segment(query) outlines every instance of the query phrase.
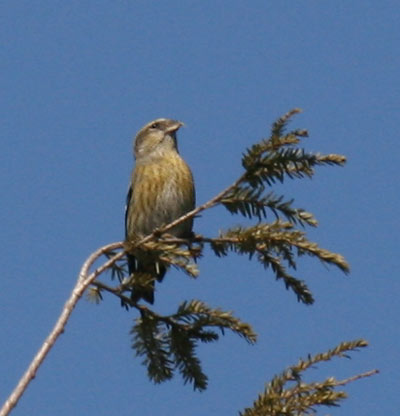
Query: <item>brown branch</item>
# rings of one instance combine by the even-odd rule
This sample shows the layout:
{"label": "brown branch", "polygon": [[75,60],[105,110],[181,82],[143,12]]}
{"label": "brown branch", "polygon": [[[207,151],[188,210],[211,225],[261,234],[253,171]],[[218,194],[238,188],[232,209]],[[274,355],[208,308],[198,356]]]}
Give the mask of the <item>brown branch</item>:
{"label": "brown branch", "polygon": [[90,268],[97,259],[102,255],[108,252],[108,251],[123,248],[123,242],[117,242],[115,243],[111,243],[107,245],[100,248],[90,255],[83,265],[79,274],[78,280],[83,283],[87,279],[91,278],[95,274],[93,280],[111,266],[117,261],[124,256],[125,252],[123,251],[119,253],[110,259],[97,269],[88,277],[88,273]]}
{"label": "brown branch", "polygon": [[97,287],[102,290],[104,290],[113,294],[119,298],[124,302],[137,309],[142,312],[148,313],[158,320],[163,322],[170,326],[174,326],[178,325],[182,328],[187,330],[191,328],[189,324],[185,325],[179,324],[171,317],[160,315],[144,305],[134,302],[128,297],[120,293],[120,287],[114,288],[110,286],[98,281],[99,282],[93,282],[92,285]]}
{"label": "brown branch", "polygon": [[53,328],[32,361],[28,368],[11,394],[0,410],[0,416],[7,416],[16,405],[31,381],[36,375],[37,371],[58,338],[64,331],[64,329],[73,310],[86,289],[96,278],[96,277],[126,254],[122,251],[114,256],[88,276],[88,272],[90,268],[97,259],[106,252],[113,249],[117,249],[122,247],[122,243],[119,242],[106,245],[95,251],[85,262],[82,267],[76,284],[69,298],[65,304],[61,314]]}
{"label": "brown branch", "polygon": [[347,379],[342,380],[335,383],[336,386],[340,386],[348,384],[348,383],[356,381],[360,379],[372,376],[379,373],[379,370],[375,369],[368,371],[354,376]]}
{"label": "brown branch", "polygon": [[[304,392],[308,392],[315,391],[319,389],[324,386],[329,387],[335,388],[333,387],[343,386],[363,378],[370,377],[374,375],[379,373],[380,370],[374,369],[369,371],[353,376],[343,380],[338,381],[332,377],[322,382],[316,382],[308,384],[301,383],[292,388],[287,391],[287,397],[298,397]],[[295,380],[294,376],[291,380],[294,381]]]}

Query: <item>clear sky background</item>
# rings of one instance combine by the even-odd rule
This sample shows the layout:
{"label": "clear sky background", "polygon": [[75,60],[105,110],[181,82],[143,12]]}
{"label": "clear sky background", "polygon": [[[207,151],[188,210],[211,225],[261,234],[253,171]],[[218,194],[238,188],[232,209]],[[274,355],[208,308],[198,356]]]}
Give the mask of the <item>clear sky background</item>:
{"label": "clear sky background", "polygon": [[[60,339],[13,413],[17,415],[233,415],[250,405],[271,377],[304,356],[327,350],[342,341],[363,337],[370,342],[370,347],[352,355],[352,360],[338,360],[310,372],[308,380],[334,375],[340,379],[378,367],[381,374],[349,385],[350,397],[341,408],[328,411],[333,415],[397,415],[400,407],[399,391],[399,211],[398,168],[399,164],[400,52],[400,5],[397,0],[273,1],[111,1],[5,0],[0,5],[0,119],[1,136],[0,173],[1,264],[2,286],[0,293],[0,396],[2,403],[14,387],[54,323],[75,282],[80,266],[91,252],[102,245],[122,239],[124,199],[132,166],[132,137],[142,125],[157,117],[177,118],[187,124],[178,134],[180,151],[194,171],[198,203],[204,203],[241,174],[240,157],[245,148],[269,134],[270,125],[278,116],[297,106],[305,110],[291,125],[308,129],[311,137],[304,142],[306,150],[345,154],[349,160],[345,168],[321,167],[313,180],[289,182],[275,189],[316,215],[321,227],[308,234],[323,247],[344,254],[353,269],[349,276],[308,259],[300,259],[297,276],[306,279],[317,300],[311,308],[303,305],[269,272],[243,258],[215,259],[209,252],[200,263],[201,276],[195,281],[173,270],[157,292],[156,310],[170,314],[183,299],[199,298],[213,306],[225,307],[253,325],[260,339],[254,347],[230,333],[215,344],[203,345],[198,351],[209,379],[208,391],[195,392],[178,377],[157,387],[147,380],[146,371],[131,351],[129,330],[136,312],[126,312],[113,297],[108,295],[99,307],[82,299]],[[196,220],[195,231],[210,235],[242,220],[220,209],[212,210]]]}

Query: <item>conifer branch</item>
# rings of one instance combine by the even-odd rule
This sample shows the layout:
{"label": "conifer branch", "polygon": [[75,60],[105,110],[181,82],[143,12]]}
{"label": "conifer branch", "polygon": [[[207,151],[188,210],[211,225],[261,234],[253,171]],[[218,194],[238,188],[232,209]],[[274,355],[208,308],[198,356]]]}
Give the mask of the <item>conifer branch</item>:
{"label": "conifer branch", "polygon": [[191,382],[195,390],[204,390],[207,386],[207,376],[203,373],[200,362],[196,354],[197,342],[209,343],[219,339],[219,335],[211,328],[218,328],[222,334],[228,329],[244,338],[250,343],[255,343],[256,335],[249,324],[243,322],[228,312],[208,307],[205,303],[197,300],[181,303],[175,314],[168,316],[162,316],[145,307],[141,307],[141,318],[137,319],[131,331],[133,338],[132,346],[138,356],[144,357],[143,363],[147,368],[149,378],[156,383],[170,379],[176,369],[180,372],[185,383]]}
{"label": "conifer branch", "polygon": [[251,408],[246,408],[243,412],[239,412],[241,416],[277,416],[286,415],[299,416],[316,413],[316,407],[323,406],[338,406],[340,402],[347,397],[347,392],[335,390],[337,387],[342,386],[354,381],[377,374],[378,370],[373,370],[339,381],[332,377],[327,378],[320,382],[314,382],[306,383],[302,378],[302,374],[311,367],[314,368],[315,364],[325,361],[329,361],[335,357],[347,357],[349,351],[355,351],[368,345],[365,340],[355,340],[357,341],[345,342],[340,344],[335,348],[324,353],[318,354],[311,356],[304,360],[300,360],[297,364],[290,367],[282,373],[274,377],[267,385],[263,393],[260,394]]}
{"label": "conifer branch", "polygon": [[293,208],[292,205],[295,200],[283,201],[284,196],[276,196],[273,192],[269,192],[267,195],[263,196],[263,188],[254,188],[244,185],[234,189],[221,200],[221,204],[225,206],[232,214],[239,214],[249,218],[257,217],[259,221],[268,217],[267,209],[273,213],[276,219],[279,219],[281,214],[288,220],[294,223],[303,226],[307,225],[315,227],[319,224],[312,214],[300,208]]}

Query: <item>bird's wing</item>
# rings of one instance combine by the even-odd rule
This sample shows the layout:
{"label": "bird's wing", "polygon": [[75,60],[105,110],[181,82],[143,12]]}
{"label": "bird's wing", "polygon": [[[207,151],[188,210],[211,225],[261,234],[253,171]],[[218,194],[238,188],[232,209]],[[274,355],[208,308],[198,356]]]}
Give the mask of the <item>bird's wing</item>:
{"label": "bird's wing", "polygon": [[129,187],[126,198],[125,213],[125,238],[127,238],[127,226],[128,216],[128,212],[130,205],[133,191],[132,184],[130,184]]}

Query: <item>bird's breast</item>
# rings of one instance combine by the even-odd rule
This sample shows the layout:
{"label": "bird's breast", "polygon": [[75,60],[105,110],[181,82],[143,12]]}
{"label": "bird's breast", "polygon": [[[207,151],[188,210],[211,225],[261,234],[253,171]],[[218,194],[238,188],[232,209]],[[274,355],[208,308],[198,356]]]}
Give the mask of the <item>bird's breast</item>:
{"label": "bird's breast", "polygon": [[[156,161],[142,164],[138,163],[133,174],[133,195],[129,209],[129,214],[131,225],[131,229],[136,234],[146,235],[162,225],[169,223],[194,208],[194,188],[192,176],[190,169],[180,156],[174,152],[174,154]],[[192,227],[192,221],[186,221],[168,232],[178,236],[182,236],[189,233]]]}

